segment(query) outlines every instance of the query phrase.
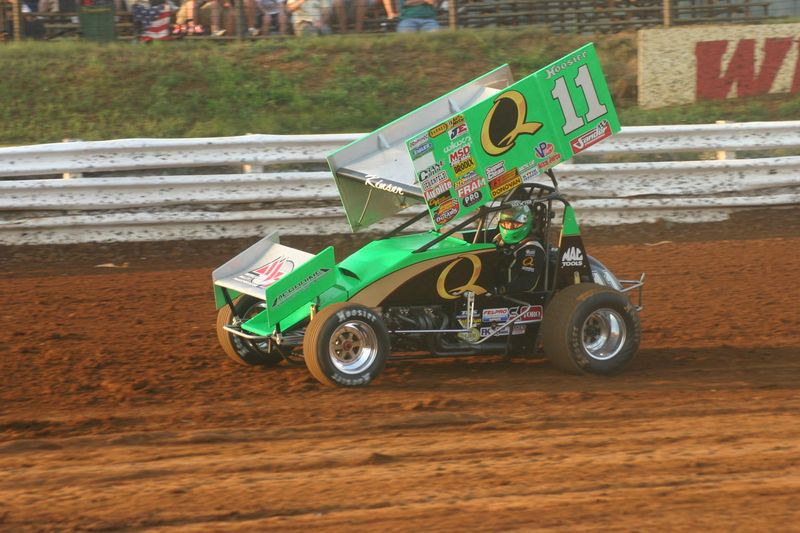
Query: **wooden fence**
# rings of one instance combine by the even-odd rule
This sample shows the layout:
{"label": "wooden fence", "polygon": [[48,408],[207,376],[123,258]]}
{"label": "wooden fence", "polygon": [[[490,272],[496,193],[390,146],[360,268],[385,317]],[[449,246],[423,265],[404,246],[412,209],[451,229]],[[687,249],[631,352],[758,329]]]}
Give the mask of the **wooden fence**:
{"label": "wooden fence", "polygon": [[[555,33],[613,33],[630,29],[700,23],[756,22],[769,18],[770,2],[751,0],[448,0],[441,5],[439,20],[443,27],[458,28],[539,26],[548,28]],[[0,33],[5,32],[5,39],[25,37],[13,34],[11,28],[25,27],[25,19],[40,21],[44,28],[43,39],[80,37],[80,27],[75,12],[49,13],[20,13],[21,0],[0,0]],[[336,9],[331,12],[331,28],[337,33],[357,30],[370,33],[395,31],[396,20],[388,20],[382,4],[378,2],[353,12],[363,16],[363,20],[355,20],[352,15],[345,23]],[[120,11],[117,15],[116,29],[119,39],[131,39],[135,35],[130,13]],[[185,38],[222,40],[239,38],[260,39],[280,36],[280,31],[258,36],[247,35],[242,31],[230,31],[224,36],[195,35]],[[20,25],[11,23],[15,20],[22,21]]]}

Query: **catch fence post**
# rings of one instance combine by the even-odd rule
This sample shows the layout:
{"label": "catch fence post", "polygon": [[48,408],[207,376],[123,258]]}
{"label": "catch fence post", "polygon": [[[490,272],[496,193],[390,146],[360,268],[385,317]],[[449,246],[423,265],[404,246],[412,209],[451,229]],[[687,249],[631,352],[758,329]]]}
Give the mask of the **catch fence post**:
{"label": "catch fence post", "polygon": [[663,28],[670,28],[672,19],[672,13],[671,6],[672,0],[663,0]]}
{"label": "catch fence post", "polygon": [[[733,160],[737,158],[737,153],[734,151],[717,150],[716,155],[716,160]],[[723,124],[732,123],[735,121],[717,120],[715,124]]]}
{"label": "catch fence post", "polygon": [[22,17],[21,8],[22,0],[12,0],[12,17],[14,32],[14,41],[20,41],[23,39],[22,26]]}
{"label": "catch fence post", "polygon": [[457,26],[457,0],[448,0],[448,19],[449,29],[456,30]]}
{"label": "catch fence post", "polygon": [[[82,178],[83,174],[79,172],[75,173],[67,172],[62,172],[62,179]],[[82,139],[76,139],[64,138],[61,142],[80,142]]]}
{"label": "catch fence post", "polygon": [[236,32],[237,40],[243,40],[246,31],[245,24],[245,20],[244,1],[237,1],[235,5],[236,7]]}

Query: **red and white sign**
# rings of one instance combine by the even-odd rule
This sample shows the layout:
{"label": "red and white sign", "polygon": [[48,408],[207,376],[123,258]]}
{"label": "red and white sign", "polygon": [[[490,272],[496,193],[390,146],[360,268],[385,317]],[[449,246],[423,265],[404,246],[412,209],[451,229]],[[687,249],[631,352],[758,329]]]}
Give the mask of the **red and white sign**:
{"label": "red and white sign", "polygon": [[717,100],[780,93],[799,94],[800,88],[800,23],[785,24],[705,26],[639,31],[639,105],[649,108],[689,103],[699,100]]}

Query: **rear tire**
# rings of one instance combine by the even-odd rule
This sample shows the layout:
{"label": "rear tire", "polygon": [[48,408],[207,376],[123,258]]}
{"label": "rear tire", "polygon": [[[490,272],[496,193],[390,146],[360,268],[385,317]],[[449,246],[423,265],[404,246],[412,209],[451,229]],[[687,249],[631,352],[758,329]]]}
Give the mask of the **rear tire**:
{"label": "rear tire", "polygon": [[389,353],[390,343],[387,329],[381,317],[367,307],[343,302],[324,307],[311,321],[306,331],[303,344],[303,352],[307,368],[316,379],[325,385],[353,387],[366,385],[378,376],[383,370]]}
{"label": "rear tire", "polygon": [[[225,305],[218,312],[216,327],[217,334],[220,344],[227,355],[237,363],[247,366],[275,366],[284,359],[276,346],[272,351],[267,351],[266,344],[248,340],[230,333],[222,328],[224,326],[233,324],[234,314],[229,306]],[[256,298],[246,295],[242,295],[233,302],[236,309],[236,315],[246,321],[262,311],[264,302]]]}
{"label": "rear tire", "polygon": [[581,283],[566,288],[556,293],[544,312],[541,333],[544,350],[551,363],[560,370],[572,374],[588,373],[610,375],[620,372],[632,361],[639,347],[641,333],[638,312],[625,295],[615,290],[592,283]]}

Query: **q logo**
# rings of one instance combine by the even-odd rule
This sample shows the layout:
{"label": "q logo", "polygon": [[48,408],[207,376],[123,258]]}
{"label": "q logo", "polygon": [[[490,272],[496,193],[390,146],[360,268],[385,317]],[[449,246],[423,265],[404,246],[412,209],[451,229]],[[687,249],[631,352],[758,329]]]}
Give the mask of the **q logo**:
{"label": "q logo", "polygon": [[495,100],[484,121],[481,131],[481,145],[488,155],[499,156],[514,147],[517,136],[524,134],[534,134],[542,128],[542,122],[525,122],[527,106],[524,96],[518,91],[511,90],[499,95]]}
{"label": "q logo", "polygon": [[[481,260],[475,255],[469,254],[459,256],[453,261],[446,266],[439,276],[436,286],[438,295],[442,298],[447,299],[455,299],[459,297],[466,291],[470,291],[478,295],[488,292],[485,289],[475,284],[481,272]],[[464,284],[455,288],[447,289],[446,284],[446,279],[455,266],[462,262],[463,259],[471,263],[472,271],[468,281]]]}

